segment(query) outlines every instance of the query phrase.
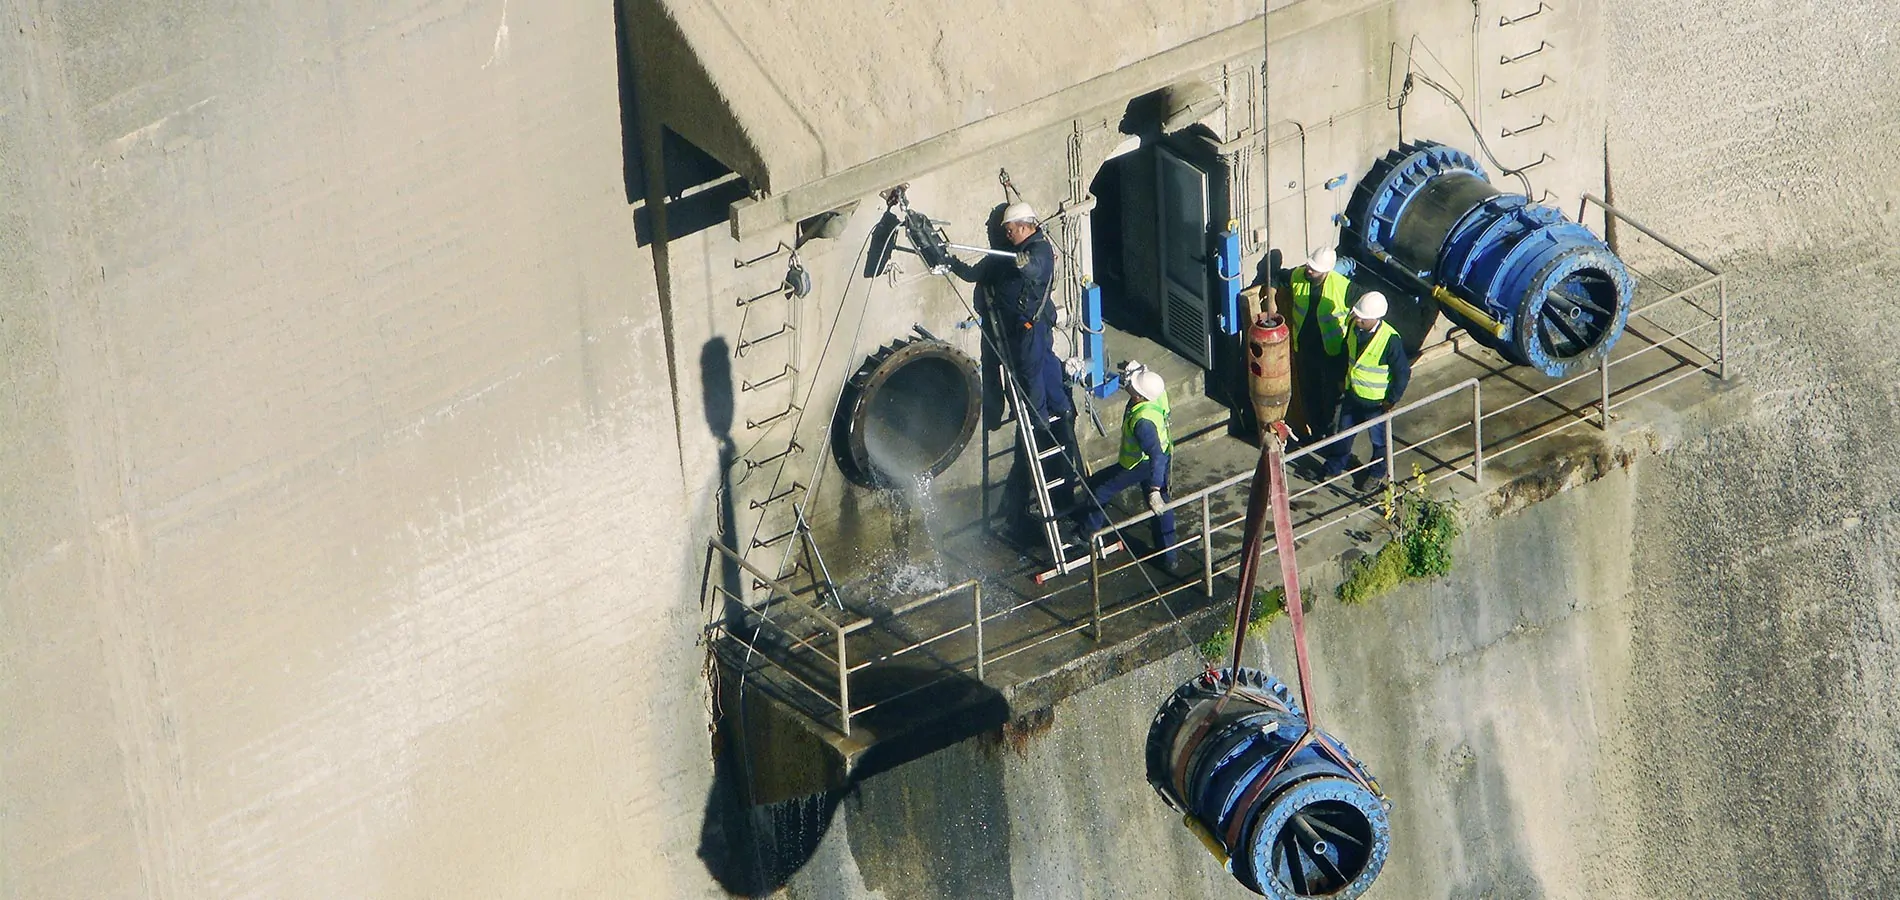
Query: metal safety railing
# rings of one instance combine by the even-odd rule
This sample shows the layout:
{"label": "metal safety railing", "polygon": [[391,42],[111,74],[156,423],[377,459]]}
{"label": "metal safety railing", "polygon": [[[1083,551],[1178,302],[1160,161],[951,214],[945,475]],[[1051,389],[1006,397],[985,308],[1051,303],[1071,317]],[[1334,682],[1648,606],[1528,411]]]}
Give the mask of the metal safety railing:
{"label": "metal safety railing", "polygon": [[[851,736],[853,718],[951,678],[973,673],[980,683],[997,663],[1083,630],[1100,642],[1106,623],[1193,589],[1212,600],[1217,579],[1240,568],[1242,514],[1216,520],[1215,507],[1244,509],[1254,471],[1251,466],[1170,501],[1165,509],[1198,519],[1192,532],[1169,547],[1109,559],[1099,552],[1104,538],[1150,521],[1157,513],[1146,509],[1091,534],[1087,576],[986,613],[983,584],[972,578],[876,614],[845,621],[759,570],[715,540],[711,549],[753,575],[770,593],[765,601],[752,606],[717,584],[712,586],[737,602],[737,614],[708,628],[709,636],[729,639],[727,662],[743,673],[764,665],[813,697],[840,733]],[[1607,431],[1614,410],[1699,373],[1727,378],[1727,288],[1724,274],[1596,196],[1585,194],[1580,215],[1592,206],[1653,241],[1702,277],[1678,289],[1631,267],[1639,286],[1623,340],[1592,369],[1547,385],[1526,384],[1509,367],[1493,366],[1485,375],[1468,377],[1287,455],[1288,464],[1321,457],[1326,450],[1378,427],[1387,430],[1384,470],[1392,476],[1401,457],[1413,458],[1427,487],[1455,478],[1482,490],[1487,466],[1586,422]],[[936,677],[917,680],[864,705],[853,705],[851,678],[968,632],[974,650],[969,655],[937,660]],[[1200,576],[1162,587],[1142,579],[1115,596],[1109,580],[1171,551],[1182,552],[1198,547]],[[984,627],[1030,607],[1081,602],[1080,591],[1088,591],[1088,609],[1031,632],[1010,631],[1000,646],[986,645]],[[1295,523],[1296,540],[1381,513],[1377,502],[1342,491],[1340,501]],[[1292,503],[1315,497],[1372,466],[1372,460],[1293,492]],[[937,616],[938,604],[967,591],[971,600],[968,618]],[[882,626],[860,658],[852,662],[846,639],[874,626]],[[931,609],[932,634],[911,636],[906,625],[923,623],[925,609]],[[1540,418],[1538,404],[1554,410]],[[1446,348],[1463,355],[1459,341]],[[1400,433],[1399,424],[1419,426]],[[742,647],[746,658],[731,658]]]}
{"label": "metal safety railing", "polygon": [[[1470,445],[1462,455],[1436,458],[1422,472],[1428,485],[1461,475],[1481,487],[1486,462],[1523,449],[1591,419],[1583,412],[1593,406],[1598,429],[1608,430],[1613,410],[1699,373],[1726,380],[1728,331],[1726,278],[1722,272],[1595,195],[1585,193],[1579,218],[1593,205],[1657,243],[1706,276],[1653,300],[1632,305],[1626,335],[1642,346],[1633,348],[1624,340],[1593,369],[1535,390],[1507,376],[1526,395],[1490,408],[1484,401],[1484,378],[1468,378],[1285,456],[1288,463],[1319,455],[1329,447],[1380,427],[1388,436],[1383,462],[1387,476],[1396,476],[1395,458],[1409,451],[1425,453],[1432,444],[1467,431]],[[1197,586],[1211,599],[1216,578],[1241,567],[1238,551],[1222,559],[1214,549],[1216,535],[1237,536],[1244,514],[1215,523],[1211,511],[1217,497],[1232,492],[1242,509],[1254,475],[1251,467],[1168,503],[1163,511],[1198,511],[1198,533],[1142,555],[1131,554],[1111,566],[1099,553],[1091,556],[1088,583],[1092,596],[1090,631],[1099,640],[1104,622]],[[1102,580],[1164,555],[1199,545],[1202,577],[1104,609]],[[1577,407],[1558,404],[1561,415],[1485,440],[1486,425],[1530,404],[1555,402],[1552,396],[1595,379],[1595,403]],[[1469,391],[1465,420],[1421,438],[1402,441],[1393,423],[1408,417],[1423,418],[1443,411],[1447,402]],[[1305,538],[1363,516],[1378,514],[1377,504],[1356,501],[1311,518],[1295,529],[1295,538]],[[1661,352],[1675,361],[1661,372],[1641,375],[1620,390],[1612,390],[1612,372],[1628,371],[1650,354]],[[1369,461],[1291,494],[1294,502],[1326,490],[1373,466]],[[1157,517],[1159,512],[1146,510],[1105,526],[1092,535],[1091,544]],[[1672,330],[1661,318],[1664,311],[1689,309],[1690,324]],[[1704,349],[1691,339],[1714,328],[1716,345]],[[1639,297],[1656,279],[1636,271]]]}
{"label": "metal safety railing", "polygon": [[[982,582],[970,579],[910,601],[876,616],[844,621],[822,607],[811,604],[782,581],[770,577],[733,550],[715,540],[709,543],[709,559],[714,554],[738,565],[769,591],[766,601],[755,604],[719,583],[710,583],[711,590],[735,603],[727,616],[707,627],[708,638],[715,652],[722,652],[737,672],[748,672],[755,660],[802,689],[836,716],[836,729],[849,738],[854,718],[968,670],[980,681],[986,676]],[[919,651],[968,631],[973,633],[974,659],[972,666],[948,665],[950,671],[860,706],[852,703],[851,676]],[[882,621],[893,620],[968,591],[971,614],[967,623],[892,648],[884,649],[853,662],[847,638]],[[733,660],[737,648],[745,648],[745,657]]]}

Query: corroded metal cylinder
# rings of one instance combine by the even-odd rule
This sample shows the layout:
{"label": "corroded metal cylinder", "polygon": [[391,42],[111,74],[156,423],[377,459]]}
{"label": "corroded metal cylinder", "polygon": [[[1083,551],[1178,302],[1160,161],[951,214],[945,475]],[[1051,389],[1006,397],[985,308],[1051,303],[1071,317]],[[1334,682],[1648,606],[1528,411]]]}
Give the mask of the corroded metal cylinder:
{"label": "corroded metal cylinder", "polygon": [[1263,672],[1242,667],[1231,680],[1228,669],[1205,673],[1181,686],[1158,711],[1149,731],[1146,752],[1148,780],[1242,885],[1276,900],[1307,898],[1354,900],[1374,882],[1389,852],[1390,832],[1386,803],[1363,765],[1329,734],[1309,731],[1306,717],[1283,683]]}
{"label": "corroded metal cylinder", "polygon": [[1246,335],[1246,352],[1251,397],[1257,419],[1262,428],[1285,418],[1292,391],[1289,331],[1283,319],[1270,313],[1261,313],[1253,322]]}

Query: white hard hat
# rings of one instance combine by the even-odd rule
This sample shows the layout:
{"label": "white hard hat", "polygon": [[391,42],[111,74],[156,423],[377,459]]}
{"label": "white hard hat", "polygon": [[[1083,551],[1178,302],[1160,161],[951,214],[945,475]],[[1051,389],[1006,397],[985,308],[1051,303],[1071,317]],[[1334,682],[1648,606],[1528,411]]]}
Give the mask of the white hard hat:
{"label": "white hard hat", "polygon": [[1034,224],[1039,220],[1034,210],[1028,203],[1017,202],[1008,205],[1003,212],[1002,223],[1026,222]]}
{"label": "white hard hat", "polygon": [[1160,374],[1144,367],[1130,373],[1127,378],[1128,388],[1143,399],[1150,400],[1158,398],[1165,390],[1165,381]]}
{"label": "white hard hat", "polygon": [[1368,291],[1357,300],[1351,311],[1353,315],[1360,318],[1373,320],[1382,319],[1388,311],[1388,301],[1380,291]]}
{"label": "white hard hat", "polygon": [[1337,254],[1332,248],[1322,247],[1312,253],[1304,265],[1310,269],[1320,272],[1331,272],[1337,264]]}

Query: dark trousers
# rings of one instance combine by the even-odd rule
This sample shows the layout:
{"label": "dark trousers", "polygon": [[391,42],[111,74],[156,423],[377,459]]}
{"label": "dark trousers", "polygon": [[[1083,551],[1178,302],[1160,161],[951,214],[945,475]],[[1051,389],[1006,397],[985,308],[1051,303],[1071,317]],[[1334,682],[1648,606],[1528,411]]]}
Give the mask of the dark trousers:
{"label": "dark trousers", "polygon": [[1066,385],[1061,361],[1054,355],[1052,322],[1039,320],[1030,328],[1016,328],[1013,342],[1015,370],[1028,403],[1044,420],[1058,416],[1068,417],[1074,415],[1074,406]]}
{"label": "dark trousers", "polygon": [[1344,356],[1328,356],[1323,352],[1319,341],[1315,340],[1312,348],[1304,347],[1294,358],[1296,383],[1309,433],[1301,437],[1308,441],[1322,440],[1334,433],[1334,423],[1341,398],[1341,385],[1344,375]]}
{"label": "dark trousers", "polygon": [[[1084,533],[1091,533],[1107,524],[1103,509],[1116,495],[1130,487],[1138,487],[1152,475],[1153,460],[1145,459],[1129,470],[1116,463],[1097,473],[1089,482],[1095,502],[1088,505],[1081,520]],[[1174,562],[1178,553],[1172,547],[1176,540],[1176,521],[1174,511],[1170,510],[1153,519],[1156,548],[1169,547],[1164,561],[1171,566]]]}
{"label": "dark trousers", "polygon": [[[1344,399],[1340,405],[1337,431],[1344,431],[1381,416],[1384,411],[1380,405],[1351,396]],[[1369,429],[1372,453],[1369,477],[1386,477],[1385,455],[1388,441],[1387,423],[1378,423]],[[1343,473],[1347,467],[1351,448],[1357,437],[1336,442],[1324,449],[1325,464],[1324,474],[1329,477]]]}

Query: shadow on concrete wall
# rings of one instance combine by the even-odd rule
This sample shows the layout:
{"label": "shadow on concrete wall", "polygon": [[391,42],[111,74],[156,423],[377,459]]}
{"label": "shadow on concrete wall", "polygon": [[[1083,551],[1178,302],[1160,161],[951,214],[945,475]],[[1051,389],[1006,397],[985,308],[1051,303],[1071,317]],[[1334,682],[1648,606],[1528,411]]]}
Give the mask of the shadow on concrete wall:
{"label": "shadow on concrete wall", "polygon": [[[720,482],[717,494],[717,537],[726,547],[737,548],[739,540],[732,489],[731,473],[736,461],[736,445],[730,433],[735,419],[734,379],[731,363],[731,347],[724,338],[715,338],[703,344],[699,361],[703,409],[709,429],[717,441]],[[719,559],[719,583],[724,588],[723,603],[732,604],[731,597],[742,595],[739,566],[722,554]],[[721,614],[730,617],[731,609],[724,609]]]}
{"label": "shadow on concrete wall", "polygon": [[[614,1],[623,166],[623,185],[627,202],[635,207],[635,229],[637,246],[653,245],[662,226],[668,242],[727,222],[730,204],[751,194],[749,183],[717,159],[658,122],[642,121],[639,75],[624,2]],[[664,215],[654,216],[655,203],[664,205]]]}
{"label": "shadow on concrete wall", "polygon": [[1011,831],[1004,772],[1006,744],[1000,737],[961,742],[911,763],[901,771],[863,782],[845,802],[850,850],[866,889],[886,896],[932,900],[1013,897]]}
{"label": "shadow on concrete wall", "polygon": [[[721,887],[738,896],[761,897],[781,889],[811,858],[828,832],[839,803],[865,779],[999,728],[1009,717],[1007,704],[995,690],[962,673],[926,648],[903,662],[867,668],[852,677],[853,705],[892,698],[854,720],[854,737],[882,737],[859,755],[849,773],[839,752],[816,730],[810,718],[821,710],[796,711],[764,681],[720,667],[714,725],[714,776],[706,802],[698,855]],[[720,480],[716,513],[720,541],[733,548],[740,545],[730,474],[737,457],[731,431],[736,416],[730,345],[717,337],[703,344],[699,361],[705,420],[718,445]],[[970,802],[985,822],[1000,821],[1000,773],[974,796],[946,781],[942,809],[933,811],[923,799],[902,795],[894,822],[873,815],[872,840],[901,841],[903,836],[874,837],[905,822],[971,822]],[[732,597],[744,595],[744,573],[726,557],[714,554],[708,573],[723,589],[717,614],[742,633],[742,610]],[[958,858],[983,850],[994,836],[988,825],[951,840],[972,846]],[[930,871],[934,884],[959,886],[974,877]],[[891,896],[921,896],[893,879]],[[1005,856],[1001,863],[1007,885],[1007,841],[993,848]],[[940,897],[989,896],[952,891]]]}
{"label": "shadow on concrete wall", "polygon": [[[723,718],[716,723],[714,782],[708,794],[698,854],[709,872],[728,892],[745,897],[769,896],[787,885],[819,849],[841,804],[854,797],[850,841],[867,885],[892,897],[950,898],[1008,896],[1008,840],[998,740],[971,741],[972,736],[1000,734],[1009,709],[997,692],[967,676],[942,679],[938,667],[920,666],[867,669],[852,685],[871,693],[903,692],[922,682],[936,682],[896,704],[868,713],[853,734],[867,735],[904,728],[903,716],[952,708],[958,712],[873,745],[847,774],[841,756],[756,681],[749,684],[726,669],[720,677]],[[936,849],[918,854],[918,845]]]}

